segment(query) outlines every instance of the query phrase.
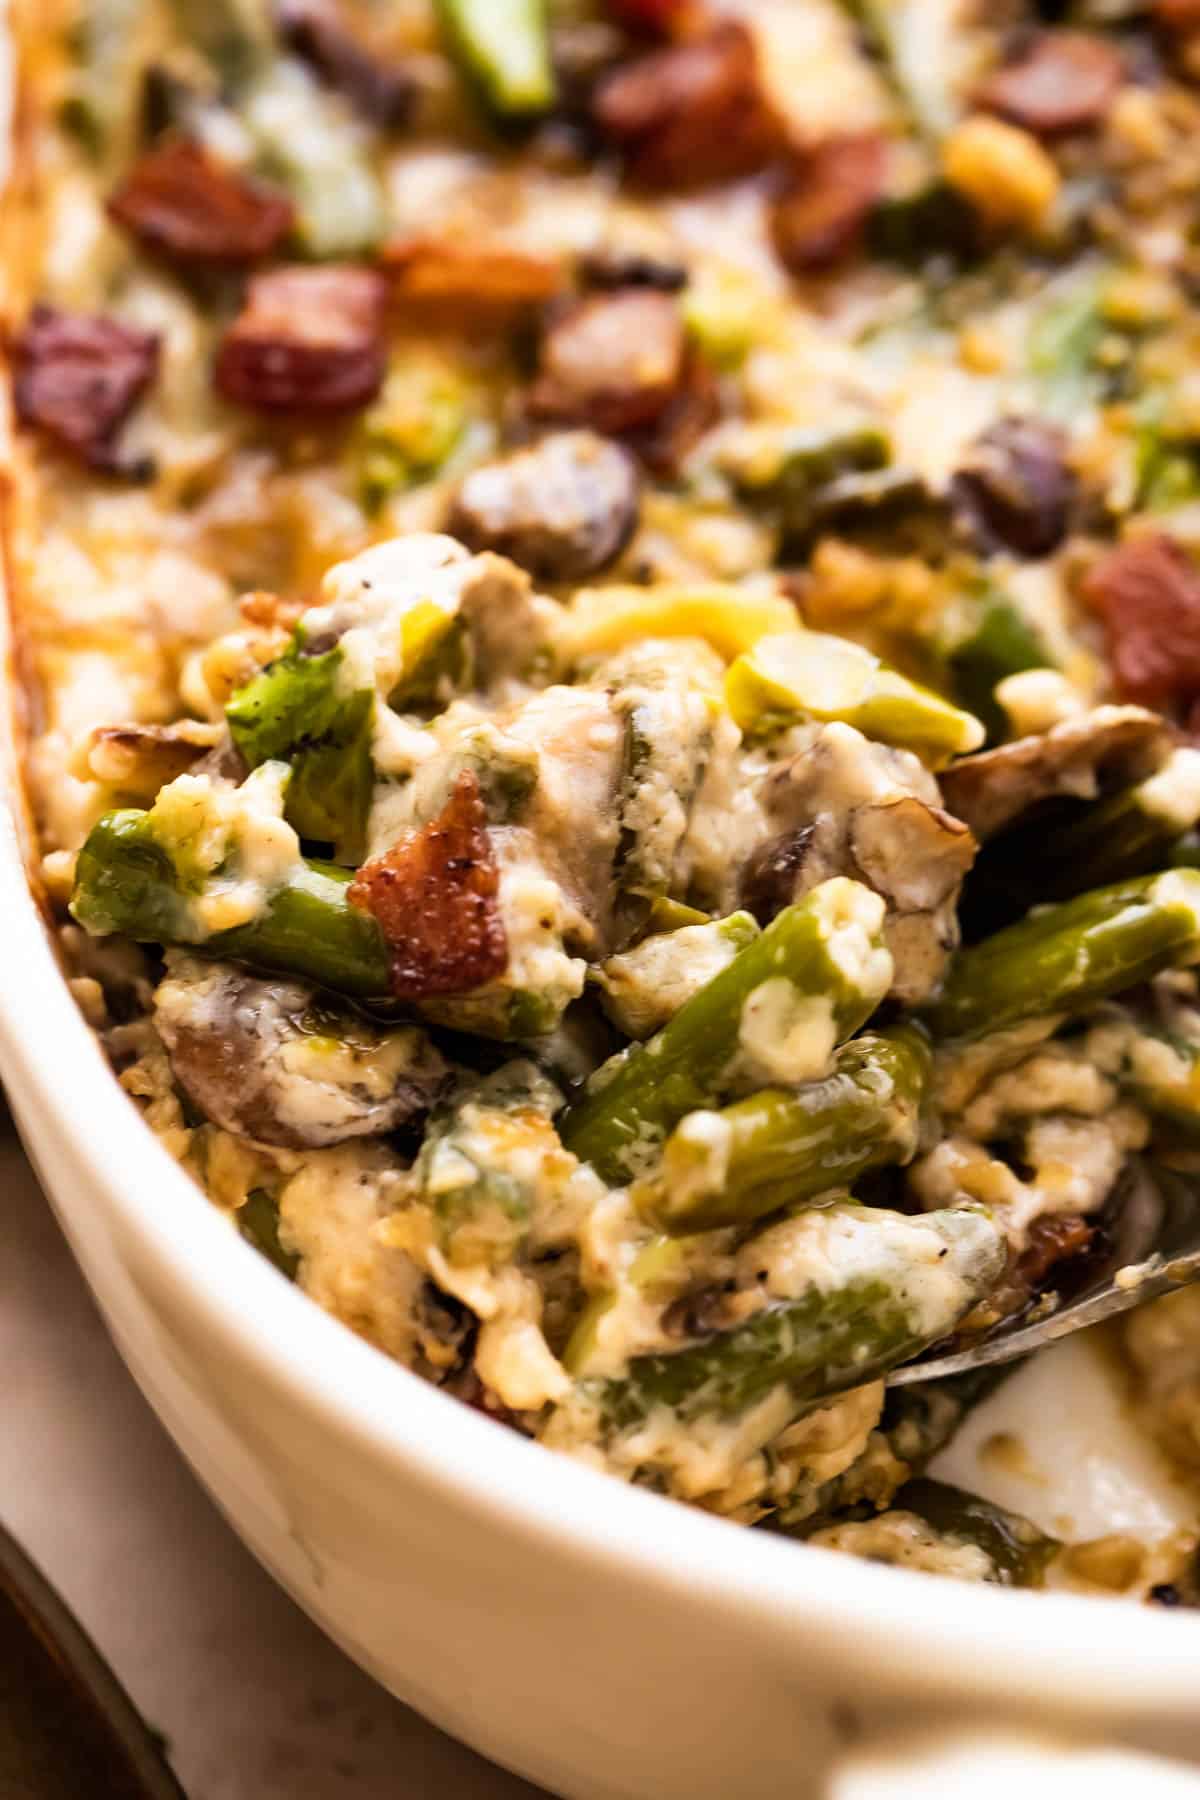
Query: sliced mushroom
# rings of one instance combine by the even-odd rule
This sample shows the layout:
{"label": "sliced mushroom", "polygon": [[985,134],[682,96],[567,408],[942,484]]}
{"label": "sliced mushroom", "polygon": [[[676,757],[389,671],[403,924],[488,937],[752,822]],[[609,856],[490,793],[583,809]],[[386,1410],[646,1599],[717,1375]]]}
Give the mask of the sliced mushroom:
{"label": "sliced mushroom", "polygon": [[135,724],[97,727],[88,735],[78,760],[80,778],[97,780],[133,801],[150,802],[162,787],[191,768],[220,747],[228,735],[223,724],[184,720],[168,725]]}
{"label": "sliced mushroom", "polygon": [[1067,532],[1078,483],[1067,461],[1068,440],[1060,429],[1036,418],[1007,417],[994,424],[974,442],[969,459],[953,478],[952,494],[984,549],[1008,549],[1025,558],[1042,557],[1057,549]]}
{"label": "sliced mushroom", "polygon": [[419,1027],[384,1029],[357,1018],[321,1010],[308,987],[282,980],[259,980],[238,967],[169,952],[167,974],[154,996],[154,1021],[169,1055],[176,1079],[207,1119],[233,1134],[287,1148],[314,1148],[393,1130],[427,1110],[444,1086],[450,1070]]}
{"label": "sliced mushroom", "polygon": [[492,549],[508,556],[540,580],[567,581],[585,578],[610,564],[629,541],[637,521],[640,484],[635,463],[626,450],[588,430],[551,433],[533,445],[471,471],[462,482],[453,502],[447,529],[475,550]]}
{"label": "sliced mushroom", "polygon": [[1064,721],[1045,732],[961,759],[941,774],[941,791],[948,808],[982,840],[994,836],[1035,804],[1056,797],[1093,798],[1105,787],[1130,784],[1151,775],[1166,759],[1176,738],[1170,726],[1158,715],[1137,706],[1103,706]]}
{"label": "sliced mushroom", "polygon": [[958,943],[957,903],[962,882],[974,859],[978,844],[968,827],[941,807],[936,781],[911,754],[872,742],[846,724],[817,727],[789,762],[766,777],[761,798],[764,814],[776,832],[745,866],[742,886],[762,918],[768,897],[782,905],[836,874],[864,881],[888,902],[884,934],[895,965],[891,995],[906,1004],[920,1004],[937,989],[949,955]]}

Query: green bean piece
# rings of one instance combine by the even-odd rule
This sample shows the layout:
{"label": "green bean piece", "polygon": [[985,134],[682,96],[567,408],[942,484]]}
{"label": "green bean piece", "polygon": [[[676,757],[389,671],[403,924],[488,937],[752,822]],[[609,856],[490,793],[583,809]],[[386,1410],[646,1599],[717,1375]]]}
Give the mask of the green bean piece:
{"label": "green bean piece", "polygon": [[559,1148],[549,1121],[561,1105],[561,1092],[529,1061],[508,1063],[481,1080],[475,1077],[432,1116],[412,1173],[432,1212],[435,1244],[452,1263],[464,1265],[484,1263],[496,1266],[512,1261],[528,1228],[536,1190],[537,1151]]}
{"label": "green bean piece", "polygon": [[768,735],[802,719],[845,722],[871,738],[911,750],[935,764],[982,747],[985,733],[980,721],[885,665],[865,647],[829,634],[800,629],[767,637],[734,661],[726,677],[726,701],[731,714],[744,733]]}
{"label": "green bean piece", "polygon": [[891,462],[891,444],[886,434],[874,425],[861,425],[834,432],[805,431],[791,434],[761,450],[736,469],[734,479],[739,492],[749,503],[776,509],[785,523],[798,519],[803,524],[807,519],[812,494],[832,481],[847,474],[878,471]]}
{"label": "green bean piece", "polygon": [[801,1081],[825,1072],[834,1049],[864,1023],[891,984],[891,958],[881,946],[882,902],[862,885],[836,877],[783,911],[652,1038],[632,1046],[600,1070],[581,1099],[567,1112],[561,1129],[565,1146],[614,1184],[640,1172],[666,1134],[686,1114],[713,1103],[748,1071],[762,1085],[773,1078]]}
{"label": "green bean piece", "polygon": [[936,1038],[977,1038],[1037,1016],[1077,1012],[1150,978],[1161,969],[1193,960],[1200,946],[1200,871],[1171,870],[1094,891],[1057,905],[1040,908],[1021,921],[957,954],[940,999],[927,1011],[927,1020]]}
{"label": "green bean piece", "polygon": [[981,236],[979,215],[960,191],[938,175],[912,186],[909,192],[883,196],[871,210],[866,223],[866,244],[871,255],[879,260],[918,267],[934,257],[968,259],[978,250]]}
{"label": "green bean piece", "polygon": [[1143,781],[1091,803],[1067,802],[987,841],[969,878],[966,912],[990,930],[1018,917],[1038,902],[1070,899],[1089,889],[1134,878],[1171,864],[1173,845],[1200,820],[1200,752],[1185,747],[1174,751],[1160,770]]}
{"label": "green bean piece", "polygon": [[551,109],[556,99],[556,85],[551,61],[546,0],[434,0],[437,18],[455,62],[486,110],[500,120],[518,120],[543,114]]}
{"label": "green bean piece", "polygon": [[236,1211],[236,1225],[241,1236],[272,1263],[275,1268],[288,1279],[295,1281],[301,1260],[299,1255],[284,1248],[279,1236],[280,1222],[278,1203],[265,1189],[257,1188],[250,1191],[242,1205]]}
{"label": "green bean piece", "polygon": [[1064,291],[1057,285],[1035,317],[1028,336],[1029,369],[1039,389],[1040,410],[1051,419],[1068,423],[1086,406],[1100,383],[1099,353],[1108,329],[1103,310],[1113,270],[1107,267],[1087,270]]}
{"label": "green bean piece", "polygon": [[[1007,1258],[1002,1233],[984,1212],[950,1208],[913,1218],[847,1203],[809,1216],[823,1228],[862,1224],[843,1271],[836,1267],[837,1242],[832,1238],[822,1276],[792,1298],[769,1299],[739,1325],[677,1351],[633,1356],[624,1377],[583,1383],[608,1429],[617,1431],[640,1425],[656,1407],[668,1407],[683,1424],[705,1417],[732,1418],[785,1388],[797,1416],[830,1396],[873,1379],[942,1338],[997,1281]],[[911,1253],[914,1231],[930,1236],[931,1260],[915,1271]],[[937,1285],[923,1292],[923,1278],[935,1266]]]}
{"label": "green bean piece", "polygon": [[917,1149],[922,1104],[933,1068],[929,1041],[920,1027],[907,1026],[857,1038],[838,1051],[832,1074],[794,1090],[770,1088],[721,1110],[688,1115],[665,1142],[661,1169],[634,1190],[635,1201],[650,1221],[676,1236],[744,1223],[852,1185],[866,1170],[911,1160]]}
{"label": "green bean piece", "polygon": [[1194,502],[1200,495],[1200,447],[1193,432],[1172,430],[1163,417],[1164,408],[1161,403],[1147,406],[1136,433],[1134,461],[1134,509],[1151,512],[1166,512]]}
{"label": "green bean piece", "polygon": [[1041,638],[1010,599],[1002,593],[993,592],[983,597],[971,628],[948,652],[947,660],[951,689],[958,703],[984,724],[989,744],[1008,736],[1008,719],[994,692],[998,684],[1009,676],[1034,668],[1056,666]]}
{"label": "green bean piece", "polygon": [[335,859],[356,866],[362,860],[375,780],[371,751],[376,697],[371,689],[342,690],[344,652],[337,646],[318,655],[305,655],[299,633],[288,652],[235,692],[225,709],[233,741],[251,770],[272,759],[289,761],[292,771],[286,795],[285,815],[302,839],[331,846]]}
{"label": "green bean piece", "polygon": [[93,828],[79,854],[71,911],[78,922],[95,935],[119,932],[138,941],[190,945],[203,955],[244,963],[256,969],[293,975],[359,1000],[383,1000],[389,995],[389,957],[380,929],[370,913],[349,904],[347,894],[352,872],[322,862],[301,862],[285,882],[269,896],[261,913],[249,923],[198,940],[189,912],[189,893],[164,849],[155,838],[143,811],[126,810],[106,814]]}
{"label": "green bean piece", "polygon": [[796,507],[784,524],[780,554],[789,557],[805,555],[823,535],[853,536],[882,551],[934,555],[944,552],[953,523],[949,502],[910,469],[888,467],[880,470],[848,473],[814,489],[805,508]]}
{"label": "green bean piece", "polygon": [[1042,1586],[1047,1568],[1062,1547],[1060,1541],[1041,1532],[1031,1521],[966,1490],[927,1477],[911,1481],[900,1490],[892,1503],[896,1508],[916,1514],[940,1534],[981,1548],[994,1566],[996,1584],[1037,1589]]}

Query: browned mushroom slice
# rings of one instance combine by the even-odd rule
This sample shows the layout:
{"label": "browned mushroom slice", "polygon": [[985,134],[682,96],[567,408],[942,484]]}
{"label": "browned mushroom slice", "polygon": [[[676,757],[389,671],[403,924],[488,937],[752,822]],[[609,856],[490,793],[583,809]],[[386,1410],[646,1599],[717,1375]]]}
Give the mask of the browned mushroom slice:
{"label": "browned mushroom slice", "polygon": [[994,836],[1035,804],[1056,797],[1093,798],[1105,787],[1129,785],[1153,773],[1164,762],[1176,738],[1170,726],[1158,715],[1135,706],[1102,706],[1045,731],[956,761],[939,778],[945,803],[981,840]]}
{"label": "browned mushroom slice", "polygon": [[703,37],[646,55],[614,71],[598,86],[592,114],[602,135],[623,151],[633,180],[654,187],[697,187],[745,175],[764,167],[783,148],[785,132],[763,86],[753,32],[740,21],[724,20]]}
{"label": "browned mushroom slice", "polygon": [[115,473],[141,472],[123,464],[116,443],[117,434],[154,378],[160,360],[158,335],[140,331],[106,316],[74,314],[41,304],[35,306],[13,346],[13,389],[15,410],[21,423],[32,426],[94,468]]}
{"label": "browned mushroom slice", "polygon": [[381,1028],[350,1014],[333,1013],[315,1003],[311,989],[290,981],[257,979],[239,968],[171,952],[166,977],[155,992],[154,1018],[178,1083],[208,1120],[235,1135],[286,1148],[313,1148],[394,1130],[428,1110],[443,1088],[450,1072],[420,1027]]}
{"label": "browned mushroom slice", "polygon": [[487,815],[475,772],[463,770],[444,809],[424,828],[406,833],[390,849],[361,867],[349,891],[349,900],[375,916],[387,944],[391,962],[391,990],[399,999],[414,1000],[464,993],[502,975],[508,964],[508,943],[498,903],[499,873],[487,826]]}
{"label": "browned mushroom slice", "polygon": [[1039,34],[1013,59],[993,71],[976,94],[977,103],[1040,137],[1052,137],[1100,124],[1123,79],[1123,62],[1115,46],[1101,37],[1081,31],[1059,30]]}
{"label": "browned mushroom slice", "polygon": [[152,250],[178,263],[232,267],[268,256],[287,235],[293,220],[293,208],[288,197],[225,166],[202,145],[186,139],[170,139],[141,156],[108,203],[110,216]]}
{"label": "browned mushroom slice", "polygon": [[493,549],[511,558],[540,580],[559,581],[581,580],[613,562],[628,541],[637,523],[640,484],[635,464],[626,450],[588,430],[550,433],[535,444],[472,470],[459,485],[446,529],[474,549]]}
{"label": "browned mushroom slice", "polygon": [[227,736],[225,725],[185,719],[169,725],[134,724],[94,728],[87,739],[80,760],[80,775],[103,783],[131,801],[148,803],[158,794],[159,789],[212,753]]}
{"label": "browned mushroom slice", "polygon": [[955,500],[984,549],[1008,549],[1026,558],[1046,556],[1058,548],[1067,532],[1078,483],[1067,460],[1068,442],[1061,429],[1035,418],[1007,417],[997,422],[974,441],[966,464],[956,472],[951,485]]}
{"label": "browned mushroom slice", "polygon": [[386,285],[379,272],[355,265],[287,266],[258,275],[251,280],[243,310],[223,336],[215,368],[216,387],[227,398],[251,409],[271,413],[328,414],[359,408],[375,396],[382,384],[386,363],[383,325]]}
{"label": "browned mushroom slice", "polygon": [[919,1004],[936,991],[958,937],[957,908],[961,885],[977,854],[977,841],[966,825],[943,809],[935,780],[912,755],[870,741],[849,726],[839,723],[813,729],[807,742],[791,760],[767,776],[760,797],[766,820],[776,831],[748,861],[742,875],[742,894],[761,919],[832,876],[843,875],[865,882],[888,904],[883,934],[895,962],[891,996],[906,1004]]}

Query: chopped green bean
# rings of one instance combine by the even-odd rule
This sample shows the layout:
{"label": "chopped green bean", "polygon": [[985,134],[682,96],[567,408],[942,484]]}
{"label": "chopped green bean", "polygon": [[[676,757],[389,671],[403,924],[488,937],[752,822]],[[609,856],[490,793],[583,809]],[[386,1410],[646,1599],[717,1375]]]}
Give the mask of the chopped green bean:
{"label": "chopped green bean", "polygon": [[[854,1251],[842,1271],[836,1267],[791,1298],[768,1299],[741,1324],[675,1352],[633,1356],[625,1376],[585,1384],[610,1431],[640,1425],[656,1407],[667,1407],[685,1424],[707,1415],[725,1419],[744,1412],[780,1388],[786,1391],[797,1415],[831,1395],[870,1380],[946,1335],[996,1280],[1007,1256],[1002,1234],[985,1213],[955,1208],[914,1218],[845,1204],[809,1216],[817,1228],[830,1234],[829,1256],[837,1254],[836,1233],[848,1229],[855,1233]],[[927,1234],[938,1277],[937,1295],[921,1293],[921,1276],[911,1261],[912,1233]]]}
{"label": "chopped green bean", "polygon": [[697,1112],[685,1118],[665,1143],[661,1169],[634,1189],[636,1203],[650,1219],[668,1233],[683,1234],[746,1222],[849,1186],[868,1169],[910,1160],[917,1147],[921,1107],[933,1063],[928,1042],[920,1027],[907,1026],[853,1040],[837,1054],[833,1074],[797,1089],[767,1089],[720,1111]]}
{"label": "chopped green bean", "polygon": [[225,709],[233,741],[251,770],[273,758],[289,761],[292,771],[287,790],[285,815],[303,839],[332,846],[335,858],[355,866],[362,860],[374,782],[371,749],[376,697],[371,689],[344,690],[344,654],[338,645],[318,655],[305,655],[299,635],[290,650],[235,692]]}
{"label": "chopped green bean", "polygon": [[1021,921],[957,954],[940,998],[927,1013],[928,1021],[936,1037],[980,1037],[1036,1016],[1077,1012],[1145,980],[1165,967],[1192,961],[1200,948],[1200,871],[1174,870],[1100,889],[1054,906],[1040,908]]}
{"label": "chopped green bean", "polygon": [[247,963],[252,968],[295,975],[356,999],[380,1000],[389,994],[389,958],[380,929],[371,914],[350,905],[346,896],[352,873],[330,864],[303,862],[267,899],[261,913],[249,923],[201,939],[189,919],[189,895],[165,849],[155,839],[144,812],[129,810],[106,814],[93,828],[79,854],[72,910],[78,922],[95,935],[119,932],[141,942],[193,945],[203,955]]}
{"label": "chopped green bean", "polygon": [[712,1103],[737,1082],[740,1070],[753,1069],[760,1085],[774,1078],[801,1081],[823,1073],[836,1046],[865,1022],[891,983],[891,959],[881,944],[882,901],[862,885],[837,878],[813,890],[800,904],[789,906],[646,1043],[635,1045],[603,1068],[562,1122],[563,1144],[610,1181],[621,1182],[638,1171],[682,1116]]}
{"label": "chopped green bean", "polygon": [[472,89],[478,94],[487,111],[502,120],[529,118],[546,112],[555,104],[556,88],[551,58],[546,0],[435,0],[436,14],[452,54]]}

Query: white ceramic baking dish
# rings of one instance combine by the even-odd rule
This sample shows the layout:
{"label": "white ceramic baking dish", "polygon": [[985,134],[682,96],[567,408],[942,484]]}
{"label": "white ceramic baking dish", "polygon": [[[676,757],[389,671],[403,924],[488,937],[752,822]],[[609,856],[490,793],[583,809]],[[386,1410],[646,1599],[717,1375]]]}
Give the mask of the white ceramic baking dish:
{"label": "white ceramic baking dish", "polygon": [[[844,1757],[876,1734],[936,1727],[937,1740],[997,1723],[1070,1732],[1200,1760],[1200,1616],[1157,1612],[1103,1600],[1006,1591],[905,1574],[737,1528],[591,1472],[522,1439],[408,1374],[316,1308],[237,1237],[148,1132],[117,1084],[65,985],[27,879],[15,752],[7,735],[0,826],[0,1069],[20,1130],[115,1339],[142,1390],[234,1527],[295,1597],[353,1657],[440,1726],[553,1790],[588,1800],[758,1800],[882,1794],[879,1766],[852,1772]],[[896,1794],[969,1790],[902,1767],[887,1753]],[[1151,1774],[1117,1763],[1113,1788],[1088,1776],[1088,1792],[1151,1793]],[[1074,1791],[1039,1751],[1030,1792]],[[1200,1792],[1200,1777],[1175,1775],[1169,1790]]]}

